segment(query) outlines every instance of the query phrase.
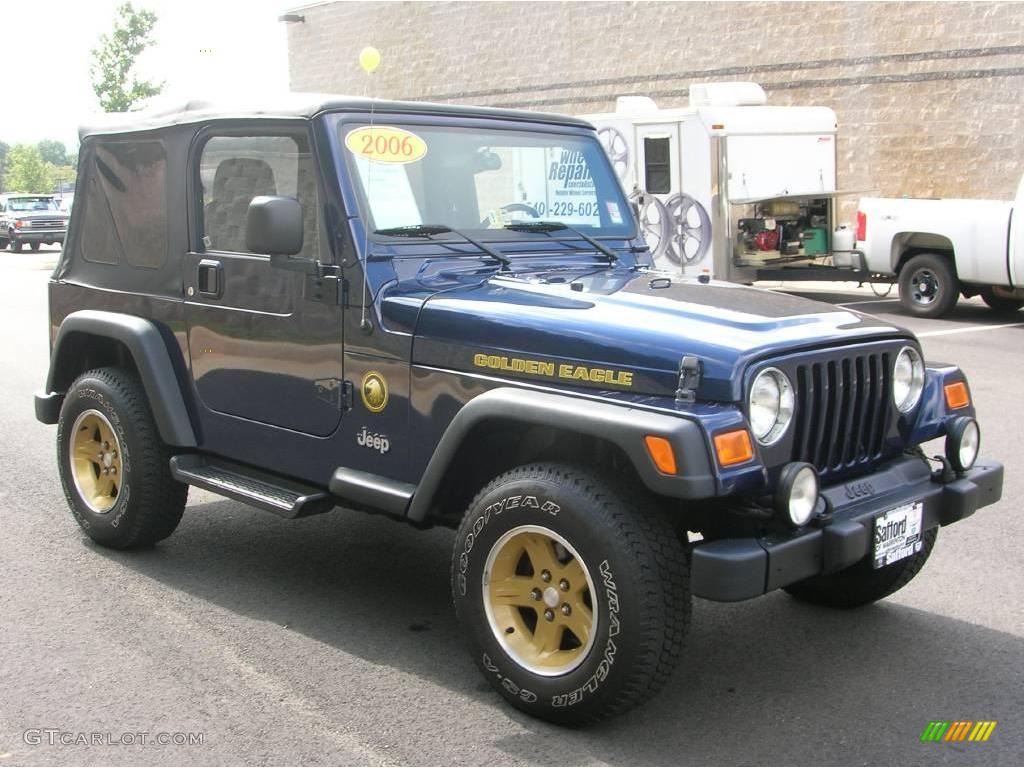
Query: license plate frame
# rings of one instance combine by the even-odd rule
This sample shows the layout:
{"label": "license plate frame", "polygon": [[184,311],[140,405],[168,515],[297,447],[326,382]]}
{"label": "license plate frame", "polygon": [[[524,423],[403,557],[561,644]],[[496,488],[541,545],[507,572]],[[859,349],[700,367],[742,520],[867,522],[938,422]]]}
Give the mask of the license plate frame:
{"label": "license plate frame", "polygon": [[923,501],[917,500],[887,510],[874,519],[873,529],[872,562],[875,570],[898,562],[919,552],[922,547],[922,535]]}

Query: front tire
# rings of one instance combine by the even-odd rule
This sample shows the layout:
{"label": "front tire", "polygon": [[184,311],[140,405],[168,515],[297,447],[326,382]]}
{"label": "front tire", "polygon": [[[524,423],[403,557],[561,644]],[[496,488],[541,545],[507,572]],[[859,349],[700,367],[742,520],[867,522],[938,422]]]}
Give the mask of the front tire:
{"label": "front tire", "polygon": [[514,706],[536,717],[563,724],[591,723],[620,713],[652,696],[663,686],[676,666],[690,617],[688,557],[666,517],[652,504],[641,506],[645,495],[611,483],[583,469],[561,464],[538,464],[513,469],[492,481],[471,503],[456,536],[452,567],[453,598],[459,622],[478,666],[492,686]]}
{"label": "front tire", "polygon": [[937,318],[948,314],[957,303],[960,290],[957,278],[949,258],[936,254],[920,254],[909,259],[900,272],[899,277],[900,300],[905,309],[916,316],[928,318]]}
{"label": "front tire", "polygon": [[169,536],[176,529],[184,510],[188,487],[174,480],[169,469],[170,453],[161,440],[149,407],[145,391],[137,375],[118,368],[99,368],[83,374],[73,383],[61,407],[57,436],[58,464],[65,497],[76,520],[88,536],[100,545],[116,549],[127,549],[148,546]]}
{"label": "front tire", "polygon": [[836,573],[813,577],[789,586],[784,589],[797,600],[815,605],[838,608],[855,608],[881,600],[906,586],[923,568],[936,542],[938,527],[922,533],[922,549],[915,554],[890,565],[875,570],[870,555],[851,566]]}

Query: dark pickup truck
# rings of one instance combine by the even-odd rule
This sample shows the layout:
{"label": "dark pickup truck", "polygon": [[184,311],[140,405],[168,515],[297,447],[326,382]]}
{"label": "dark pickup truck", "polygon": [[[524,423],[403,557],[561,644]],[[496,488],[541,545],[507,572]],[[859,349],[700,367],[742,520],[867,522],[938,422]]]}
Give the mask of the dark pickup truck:
{"label": "dark pickup truck", "polygon": [[0,196],[0,251],[9,245],[14,252],[21,251],[23,245],[27,243],[33,251],[38,251],[43,244],[62,244],[66,236],[68,224],[68,214],[62,210],[56,197],[48,195],[6,194]]}
{"label": "dark pickup truck", "polygon": [[[978,456],[980,435],[967,378],[955,364],[926,364],[913,333],[859,313],[777,293],[656,271],[628,201],[590,124],[564,116],[460,106],[340,99],[308,102],[299,100],[230,112],[199,102],[166,114],[121,116],[82,131],[78,188],[69,240],[49,284],[51,364],[35,406],[39,421],[57,425],[58,466],[69,507],[86,534],[104,546],[130,550],[169,537],[181,519],[191,484],[293,519],[343,506],[407,522],[455,529],[451,576],[455,611],[473,659],[496,690],[517,708],[558,723],[587,723],[624,711],[664,686],[681,654],[695,595],[719,601],[741,601],[781,588],[805,603],[839,607],[862,605],[891,595],[921,571],[940,530],[1001,498],[1002,465]],[[920,445],[943,437],[946,454],[929,459]],[[828,663],[815,649],[793,649],[813,663]]]}

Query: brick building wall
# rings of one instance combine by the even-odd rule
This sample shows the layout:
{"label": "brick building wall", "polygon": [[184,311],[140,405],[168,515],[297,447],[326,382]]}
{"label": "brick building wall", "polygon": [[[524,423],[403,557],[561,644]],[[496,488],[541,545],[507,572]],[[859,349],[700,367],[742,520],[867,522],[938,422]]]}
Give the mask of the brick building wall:
{"label": "brick building wall", "polygon": [[[1024,164],[1024,2],[665,3],[661,2],[426,3],[328,2],[299,9],[306,21],[288,25],[291,89],[435,101],[530,108],[574,114],[612,111],[616,95],[650,95],[663,107],[685,106],[690,83],[750,79],[764,85],[771,105],[826,105],[838,112],[838,179],[840,188],[871,195],[1012,198]],[[370,78],[357,67],[358,52],[368,44],[382,52],[382,65]],[[857,195],[840,206],[844,218],[851,216]]]}

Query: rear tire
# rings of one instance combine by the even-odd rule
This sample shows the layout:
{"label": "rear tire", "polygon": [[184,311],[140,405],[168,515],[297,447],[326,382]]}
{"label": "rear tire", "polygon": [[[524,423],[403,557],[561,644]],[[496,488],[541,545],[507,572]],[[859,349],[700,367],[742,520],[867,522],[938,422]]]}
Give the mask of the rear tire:
{"label": "rear tire", "polygon": [[997,295],[992,287],[987,287],[981,290],[981,296],[984,302],[994,311],[1001,314],[1009,314],[1019,311],[1024,305],[1024,301],[1005,298]]}
{"label": "rear tire", "polygon": [[949,258],[936,254],[920,254],[909,259],[900,272],[899,277],[900,300],[905,309],[916,316],[928,318],[937,318],[948,314],[957,303],[960,290],[957,278]]}
{"label": "rear tire", "polygon": [[677,664],[691,612],[688,555],[656,503],[642,505],[646,495],[571,465],[537,464],[516,468],[496,478],[471,502],[456,536],[452,567],[453,598],[459,622],[478,666],[494,688],[515,707],[535,717],[562,724],[591,723],[623,712],[657,693]]}
{"label": "rear tire", "polygon": [[176,528],[182,516],[189,487],[174,480],[169,469],[170,452],[160,439],[143,386],[135,374],[119,368],[100,368],[84,373],[75,380],[62,404],[57,431],[58,464],[65,497],[76,520],[88,536],[100,545],[116,549],[128,549],[148,546],[169,536]]}
{"label": "rear tire", "polygon": [[855,608],[875,602],[896,592],[908,584],[923,568],[936,542],[938,527],[923,533],[921,551],[891,565],[875,569],[870,555],[853,565],[836,573],[813,577],[784,588],[789,594],[800,601],[815,605],[838,608]]}

